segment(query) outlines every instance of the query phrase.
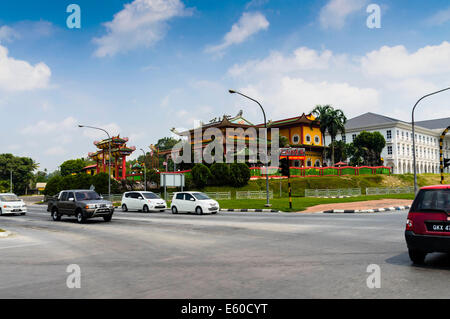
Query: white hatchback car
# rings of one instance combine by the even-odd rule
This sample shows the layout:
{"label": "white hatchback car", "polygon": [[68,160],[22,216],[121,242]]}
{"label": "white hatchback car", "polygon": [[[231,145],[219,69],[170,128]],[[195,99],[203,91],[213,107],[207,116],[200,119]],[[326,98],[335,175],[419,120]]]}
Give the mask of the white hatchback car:
{"label": "white hatchback car", "polygon": [[2,193],[4,194],[0,194],[0,215],[9,214],[16,214],[25,215],[27,212],[27,208],[23,200],[19,199],[15,194],[9,193]]}
{"label": "white hatchback car", "polygon": [[127,192],[123,194],[121,205],[122,207],[122,211],[134,210],[146,212],[153,211],[159,211],[163,212],[167,207],[167,203],[156,194],[152,192],[138,191],[130,191],[132,192]]}
{"label": "white hatchback car", "polygon": [[212,199],[205,194],[200,192],[180,192],[174,193],[171,205],[171,209],[173,214],[177,214],[179,212],[194,212],[200,215],[206,213],[216,214],[220,209],[219,203],[215,200]]}

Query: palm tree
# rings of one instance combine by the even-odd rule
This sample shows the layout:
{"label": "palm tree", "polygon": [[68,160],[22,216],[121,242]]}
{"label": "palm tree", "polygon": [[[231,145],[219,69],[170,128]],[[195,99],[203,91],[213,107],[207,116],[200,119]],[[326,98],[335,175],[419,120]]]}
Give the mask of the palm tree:
{"label": "palm tree", "polygon": [[[330,119],[329,113],[332,108],[330,105],[316,105],[314,109],[312,110],[311,114],[315,116],[315,121],[311,124],[315,123],[319,123],[323,142],[323,144],[326,148],[325,135],[325,134],[328,128],[328,123]],[[322,158],[325,159],[325,147],[324,149]]]}
{"label": "palm tree", "polygon": [[328,112],[327,130],[330,135],[331,139],[332,159],[331,159],[333,166],[334,164],[334,142],[336,137],[338,133],[345,134],[345,125],[347,121],[347,119],[342,110],[330,108]]}

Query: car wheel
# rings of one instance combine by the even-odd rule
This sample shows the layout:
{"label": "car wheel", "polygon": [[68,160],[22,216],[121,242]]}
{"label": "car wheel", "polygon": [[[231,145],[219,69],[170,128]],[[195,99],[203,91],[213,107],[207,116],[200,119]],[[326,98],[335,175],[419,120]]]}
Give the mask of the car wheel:
{"label": "car wheel", "polygon": [[77,222],[81,224],[85,223],[86,222],[86,218],[85,214],[81,211],[78,211],[76,216],[77,218]]}
{"label": "car wheel", "polygon": [[59,215],[57,210],[55,210],[57,209],[53,210],[51,215],[54,222],[55,221],[60,221],[61,219],[61,215]]}
{"label": "car wheel", "polygon": [[113,214],[111,214],[109,215],[103,216],[104,221],[106,222],[110,222],[112,219]]}
{"label": "car wheel", "polygon": [[416,264],[420,265],[424,263],[426,255],[426,253],[421,251],[410,249],[408,250],[409,256],[410,258],[413,263]]}
{"label": "car wheel", "polygon": [[173,215],[174,214],[178,214],[178,211],[176,207],[174,206],[173,205],[171,209]]}
{"label": "car wheel", "polygon": [[19,215],[23,216],[27,214],[26,213],[24,212]]}
{"label": "car wheel", "polygon": [[2,216],[2,211],[0,207],[0,216]]}
{"label": "car wheel", "polygon": [[195,211],[197,215],[202,215],[203,213],[203,211],[201,207],[199,206],[197,207],[196,207]]}
{"label": "car wheel", "polygon": [[124,212],[128,212],[128,209],[125,203],[124,205],[123,203],[122,208],[123,213]]}
{"label": "car wheel", "polygon": [[149,209],[147,205],[144,205],[143,210],[144,213],[149,213]]}

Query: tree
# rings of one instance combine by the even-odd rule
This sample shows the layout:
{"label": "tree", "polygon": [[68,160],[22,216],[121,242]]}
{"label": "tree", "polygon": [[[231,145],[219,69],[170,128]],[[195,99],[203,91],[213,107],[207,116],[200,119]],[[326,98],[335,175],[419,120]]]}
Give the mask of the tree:
{"label": "tree", "polygon": [[[350,145],[342,141],[334,141],[329,145],[333,147],[335,154],[334,154],[336,163],[337,162],[345,161],[348,159],[349,155],[349,149]],[[326,158],[331,160],[332,158],[332,154],[331,149],[327,149],[326,152]]]}
{"label": "tree", "polygon": [[338,133],[345,134],[345,125],[347,121],[347,119],[342,110],[338,109],[334,109],[330,108],[328,116],[329,116],[327,126],[328,133],[330,134],[331,140],[332,141],[331,146],[331,161],[334,166],[335,161],[334,150],[334,145],[333,143]]}
{"label": "tree", "polygon": [[249,167],[244,163],[232,163],[230,166],[231,185],[235,187],[241,187],[247,185],[251,175]]}
{"label": "tree", "polygon": [[382,134],[378,132],[369,132],[363,131],[356,137],[353,143],[354,151],[354,155],[352,159],[352,163],[362,162],[364,164],[370,166],[377,166],[382,165],[381,157],[381,153],[385,146],[386,142]]}
{"label": "tree", "polygon": [[[323,142],[324,146],[326,146],[325,135],[326,132],[328,128],[328,124],[330,119],[329,116],[329,112],[332,106],[328,105],[316,105],[316,107],[312,110],[311,114],[315,116],[315,121],[312,123],[319,123]],[[325,157],[325,150],[324,148],[323,157],[324,159]]]}
{"label": "tree", "polygon": [[192,175],[193,181],[198,188],[204,188],[211,180],[212,175],[208,167],[203,164],[195,164],[192,169],[191,173]]}
{"label": "tree", "polygon": [[25,194],[30,185],[33,180],[34,176],[33,172],[37,169],[38,165],[33,159],[26,157],[17,157],[11,154],[0,154],[0,180],[7,181],[9,186],[11,170],[12,171],[13,183],[13,192],[19,194]]}
{"label": "tree", "polygon": [[229,184],[230,174],[230,169],[228,164],[224,163],[215,163],[211,166],[210,170],[211,172],[214,185],[220,186]]}
{"label": "tree", "polygon": [[61,170],[61,176],[65,176],[73,174],[77,174],[81,172],[83,168],[87,166],[87,164],[85,160],[81,159],[76,159],[74,160],[70,160],[66,161],[60,166]]}
{"label": "tree", "polygon": [[175,139],[171,137],[166,137],[159,139],[155,146],[159,151],[164,151],[172,149],[180,140],[179,139]]}
{"label": "tree", "polygon": [[61,192],[61,184],[63,177],[56,175],[48,180],[46,187],[43,193],[48,196],[53,196],[59,192],[60,190]]}
{"label": "tree", "polygon": [[286,137],[282,135],[279,135],[279,147],[282,148],[289,147],[289,139]]}

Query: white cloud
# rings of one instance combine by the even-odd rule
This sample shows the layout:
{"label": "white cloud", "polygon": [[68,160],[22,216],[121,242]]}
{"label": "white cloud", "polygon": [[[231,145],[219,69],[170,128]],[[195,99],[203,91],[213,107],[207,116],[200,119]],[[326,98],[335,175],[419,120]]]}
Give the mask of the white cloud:
{"label": "white cloud", "polygon": [[344,27],[348,16],[362,9],[367,2],[367,0],[330,0],[320,11],[319,21],[322,27],[326,29],[330,28],[335,29],[340,29]]}
{"label": "white cloud", "polygon": [[375,109],[379,107],[380,99],[378,91],[372,88],[359,88],[351,85],[345,82],[336,83],[325,81],[317,82],[307,81],[303,78],[286,76],[281,78],[276,78],[269,80],[264,80],[256,84],[245,87],[242,90],[256,97],[260,97],[266,106],[271,110],[270,114],[276,119],[300,115],[304,112],[309,112],[318,104],[330,104],[335,107],[343,109],[347,114],[355,115],[363,112],[369,109]]}
{"label": "white cloud", "polygon": [[23,91],[44,88],[48,87],[49,82],[51,75],[51,70],[45,63],[41,62],[33,66],[28,61],[18,60],[8,56],[8,49],[5,47],[0,45],[0,89],[11,91]]}
{"label": "white cloud", "polygon": [[428,19],[426,20],[427,24],[432,25],[442,25],[450,21],[450,7],[446,9],[444,9],[439,11]]}
{"label": "white cloud", "polygon": [[69,131],[73,131],[77,129],[77,124],[78,124],[76,119],[72,117],[68,117],[61,121],[62,122],[56,121],[50,121],[44,120],[40,121],[35,124],[25,127],[21,132],[22,134],[35,136],[39,135],[43,135],[66,132]]}
{"label": "white cloud", "polygon": [[372,76],[384,76],[392,78],[400,78],[421,76],[447,74],[450,72],[450,43],[445,41],[441,44],[436,46],[427,46],[418,50],[413,53],[409,53],[407,49],[401,45],[392,47],[384,46],[378,50],[370,52],[361,60],[361,65],[364,72]]}
{"label": "white cloud", "polygon": [[179,0],[134,0],[133,2],[125,5],[123,10],[115,14],[113,20],[104,24],[107,29],[107,34],[99,38],[94,38],[94,42],[98,45],[95,55],[99,57],[112,56],[120,52],[124,52],[143,47],[150,47],[164,37],[168,28],[168,21],[175,17],[179,17],[191,15],[192,11],[185,8],[184,4]]}
{"label": "white cloud", "polygon": [[268,0],[252,0],[246,4],[245,8],[248,9],[252,7],[259,7],[264,5],[268,3],[270,1]]}
{"label": "white cloud", "polygon": [[55,156],[59,156],[63,155],[67,153],[67,150],[64,148],[60,146],[55,146],[50,148],[46,150],[45,150],[44,154],[46,155]]}
{"label": "white cloud", "polygon": [[16,38],[19,38],[19,33],[12,28],[8,26],[5,25],[0,27],[0,43],[3,42],[9,42]]}
{"label": "white cloud", "polygon": [[240,65],[236,64],[229,70],[229,74],[234,77],[239,77],[254,73],[287,73],[296,72],[304,70],[321,70],[329,68],[330,61],[335,60],[331,51],[327,50],[320,52],[304,47],[302,47],[295,50],[291,56],[286,57],[281,53],[277,51],[271,53],[268,57],[261,60],[252,60]]}
{"label": "white cloud", "polygon": [[251,13],[245,12],[240,18],[238,22],[234,24],[229,32],[225,35],[222,43],[218,45],[214,46],[208,46],[205,51],[208,53],[219,53],[227,48],[232,45],[239,44],[243,42],[253,35],[263,30],[267,30],[269,26],[269,23],[264,15],[259,12]]}

